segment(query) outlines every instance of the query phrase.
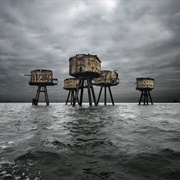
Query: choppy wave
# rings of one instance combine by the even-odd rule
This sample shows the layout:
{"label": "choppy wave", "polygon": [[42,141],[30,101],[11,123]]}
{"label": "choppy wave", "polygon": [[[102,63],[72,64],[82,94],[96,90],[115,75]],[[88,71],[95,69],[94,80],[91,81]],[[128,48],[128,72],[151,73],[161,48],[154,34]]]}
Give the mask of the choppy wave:
{"label": "choppy wave", "polygon": [[126,154],[125,153],[113,155],[114,154],[99,154],[97,155],[93,153],[79,153],[75,151],[68,152],[64,153],[58,153],[52,152],[38,151],[30,152],[17,158],[13,161],[1,161],[0,167],[1,165],[0,177],[3,179],[59,179],[60,176],[62,180],[63,179],[91,179],[95,178],[100,179],[176,179],[178,180],[180,176],[180,166],[179,168],[180,160],[180,153],[169,149],[164,149],[155,153]]}
{"label": "choppy wave", "polygon": [[75,179],[79,180],[84,179],[112,179],[135,180],[133,179],[144,180],[155,179],[162,180],[166,179],[171,180],[178,180],[180,176],[180,124],[179,120],[180,114],[180,107],[176,104],[156,104],[147,107],[134,104],[118,104],[115,106],[100,106],[90,108],[86,105],[82,107],[73,107],[62,104],[52,104],[49,106],[40,105],[35,107],[28,104],[0,104],[0,109],[3,113],[0,119],[1,123],[0,130],[0,179],[6,180],[23,179],[54,179]]}

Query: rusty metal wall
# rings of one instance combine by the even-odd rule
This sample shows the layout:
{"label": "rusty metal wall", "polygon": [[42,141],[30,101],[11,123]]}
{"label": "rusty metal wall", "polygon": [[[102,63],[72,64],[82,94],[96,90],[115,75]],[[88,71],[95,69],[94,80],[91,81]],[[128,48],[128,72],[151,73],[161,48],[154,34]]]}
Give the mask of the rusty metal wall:
{"label": "rusty metal wall", "polygon": [[69,62],[69,74],[73,74],[76,73],[76,57],[73,57]]}
{"label": "rusty metal wall", "polygon": [[101,63],[97,58],[96,56],[88,55],[77,55],[74,57],[70,58],[69,63],[69,73],[70,75],[78,73],[91,72],[99,73],[100,75],[101,67]]}
{"label": "rusty metal wall", "polygon": [[101,75],[100,78],[95,78],[95,84],[113,84],[111,85],[119,83],[118,73],[114,71],[101,71]]}
{"label": "rusty metal wall", "polygon": [[137,84],[136,82],[137,86],[136,89],[154,89],[155,87],[155,85],[154,80],[150,79],[137,79]]}
{"label": "rusty metal wall", "polygon": [[79,84],[79,80],[77,79],[68,79],[64,80],[64,89],[66,89],[73,88],[71,89],[77,88]]}
{"label": "rusty metal wall", "polygon": [[47,71],[43,70],[45,71],[31,71],[31,82],[34,83],[51,83],[52,81],[53,76],[52,71]]}
{"label": "rusty metal wall", "polygon": [[101,63],[94,57],[88,57],[86,58],[85,59],[85,71],[88,72],[93,72],[100,73],[101,69]]}

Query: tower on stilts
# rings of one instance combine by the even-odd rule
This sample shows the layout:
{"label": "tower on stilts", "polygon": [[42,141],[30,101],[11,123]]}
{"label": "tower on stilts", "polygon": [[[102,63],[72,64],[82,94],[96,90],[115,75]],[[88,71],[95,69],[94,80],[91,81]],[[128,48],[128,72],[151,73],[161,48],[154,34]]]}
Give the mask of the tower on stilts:
{"label": "tower on stilts", "polygon": [[[70,103],[72,106],[75,100],[75,95],[77,92],[77,91],[79,84],[79,80],[75,78],[68,78],[64,80],[64,87],[63,87],[64,89],[69,91],[68,94],[66,101],[66,106],[70,101]],[[77,99],[77,100],[79,104],[79,99]]]}
{"label": "tower on stilts", "polygon": [[103,87],[104,89],[104,105],[108,104],[107,103],[107,88],[108,88],[112,104],[113,106],[114,104],[114,102],[111,90],[111,86],[115,86],[119,84],[119,82],[118,73],[116,71],[104,70],[100,72],[102,73],[101,74],[99,78],[95,78],[94,81],[94,85],[99,86],[100,86],[99,97],[98,95],[97,103],[98,105],[101,95]]}
{"label": "tower on stilts", "polygon": [[150,99],[150,101],[153,106],[153,102],[151,96],[150,91],[154,89],[155,87],[154,79],[152,78],[147,78],[139,77],[141,78],[136,78],[136,86],[137,84],[136,89],[140,91],[141,91],[141,95],[140,97],[139,104],[140,106],[141,102],[145,104],[143,105],[148,105]]}
{"label": "tower on stilts", "polygon": [[101,66],[101,62],[97,56],[98,55],[82,54],[77,54],[77,55],[70,58],[69,61],[69,74],[74,77],[80,80],[79,81],[79,82],[77,90],[75,94],[75,98],[73,104],[74,107],[78,99],[79,99],[79,103],[78,101],[79,106],[82,106],[84,88],[87,88],[88,93],[88,97],[89,105],[92,106],[92,102],[94,101],[94,105],[97,106],[97,103],[95,95],[94,90],[92,83],[92,79],[100,77]]}
{"label": "tower on stilts", "polygon": [[45,99],[46,105],[49,105],[49,100],[47,90],[47,86],[53,86],[58,84],[58,80],[57,79],[53,79],[53,74],[51,70],[45,70],[40,69],[32,71],[31,72],[30,78],[29,85],[34,86],[38,86],[37,91],[35,98],[33,98],[32,103],[32,105],[38,105],[40,94],[42,92],[44,92]]}

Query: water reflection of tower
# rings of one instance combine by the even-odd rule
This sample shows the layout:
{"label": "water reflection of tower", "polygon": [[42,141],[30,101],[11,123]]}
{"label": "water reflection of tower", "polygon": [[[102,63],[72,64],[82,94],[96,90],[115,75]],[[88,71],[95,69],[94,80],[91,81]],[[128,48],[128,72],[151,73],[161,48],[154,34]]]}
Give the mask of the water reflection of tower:
{"label": "water reflection of tower", "polygon": [[37,91],[35,98],[33,98],[32,103],[34,105],[38,105],[40,94],[42,92],[44,92],[45,99],[46,105],[49,105],[49,100],[47,91],[47,87],[45,86],[53,86],[58,84],[58,80],[57,79],[53,79],[53,74],[51,70],[45,70],[39,69],[37,70],[31,71],[30,79],[29,84],[29,85],[34,86],[38,86]]}
{"label": "water reflection of tower", "polygon": [[[87,149],[93,150],[97,150],[102,147],[106,142],[107,144],[107,138],[105,132],[104,134],[104,129],[109,126],[111,122],[109,121],[105,121],[105,119],[101,118],[97,118],[97,114],[99,114],[99,108],[89,108],[83,108],[83,110],[81,109],[76,109],[75,111],[71,110],[71,114],[73,114],[73,118],[69,119],[69,121],[66,121],[66,125],[65,126],[69,131],[72,138],[71,139],[71,146],[72,148],[76,148],[76,150],[89,150]],[[103,114],[104,113],[102,107],[100,112]]]}
{"label": "water reflection of tower", "polygon": [[[68,94],[66,102],[66,106],[68,103],[70,99],[70,103],[72,106],[75,100],[75,94],[77,93],[77,89],[79,84],[79,80],[75,78],[68,78],[64,80],[64,87],[63,87],[64,89],[69,91]],[[78,98],[77,101],[79,101]]]}
{"label": "water reflection of tower", "polygon": [[151,96],[150,91],[155,88],[155,86],[154,79],[152,78],[147,78],[139,77],[141,78],[136,78],[136,89],[140,91],[141,91],[141,95],[140,97],[139,104],[140,106],[141,102],[143,102],[145,106],[146,103],[148,106],[148,98],[150,101],[152,105],[153,103]]}
{"label": "water reflection of tower", "polygon": [[[97,56],[98,55],[82,54],[78,54],[75,56],[70,58],[69,61],[69,74],[74,77],[79,79],[79,83],[74,99],[73,106],[75,106],[77,99],[80,99],[78,103],[81,107],[82,105],[84,89],[85,88],[87,88],[88,92],[88,97],[89,105],[92,106],[92,97],[95,105],[96,106],[97,104],[93,86],[92,83],[92,79],[100,77],[101,66],[101,62]],[[78,98],[79,93],[80,90],[80,97]]]}
{"label": "water reflection of tower", "polygon": [[105,70],[101,71],[101,76],[99,78],[95,78],[94,80],[94,84],[101,87],[100,90],[97,102],[98,105],[101,95],[102,90],[104,87],[104,105],[106,105],[107,94],[107,90],[106,89],[108,88],[111,99],[112,105],[114,105],[114,102],[111,90],[111,86],[115,86],[119,84],[119,82],[118,73],[115,71],[114,71]]}

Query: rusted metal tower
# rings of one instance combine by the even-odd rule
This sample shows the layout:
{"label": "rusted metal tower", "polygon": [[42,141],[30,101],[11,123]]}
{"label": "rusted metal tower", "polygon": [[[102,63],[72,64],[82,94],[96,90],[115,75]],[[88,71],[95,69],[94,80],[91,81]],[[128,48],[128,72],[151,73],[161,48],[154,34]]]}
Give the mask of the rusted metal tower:
{"label": "rusted metal tower", "polygon": [[140,91],[141,91],[141,95],[140,97],[139,104],[140,106],[141,102],[143,102],[145,106],[145,104],[149,105],[148,104],[149,99],[150,101],[153,106],[153,102],[151,96],[150,91],[155,88],[155,86],[154,79],[152,78],[147,78],[139,77],[141,78],[136,78],[136,89]]}
{"label": "rusted metal tower", "polygon": [[102,69],[101,74],[99,78],[95,78],[94,81],[94,85],[102,87],[100,89],[100,90],[97,102],[98,105],[101,95],[102,90],[104,87],[104,105],[106,105],[107,101],[107,88],[108,88],[112,104],[113,106],[114,104],[114,102],[111,90],[111,86],[115,86],[119,84],[119,82],[118,73],[115,71],[103,70]]}
{"label": "rusted metal tower", "polygon": [[[68,103],[70,99],[70,103],[72,106],[75,100],[75,95],[77,92],[77,91],[79,84],[79,80],[75,78],[68,78],[64,80],[64,87],[63,87],[64,89],[69,91],[68,94],[66,102],[66,106]],[[77,99],[77,100],[79,104],[79,99]]]}
{"label": "rusted metal tower", "polygon": [[89,105],[92,106],[92,98],[93,96],[94,105],[97,106],[97,104],[93,86],[92,83],[92,79],[100,77],[101,66],[101,62],[97,56],[98,55],[82,54],[77,54],[77,55],[70,58],[69,61],[69,74],[74,77],[79,79],[79,84],[77,90],[75,94],[75,98],[73,104],[73,106],[75,106],[79,93],[79,89],[81,92],[80,91],[79,103],[78,101],[79,106],[82,106],[83,96],[84,88],[87,88],[88,92],[88,97]]}
{"label": "rusted metal tower", "polygon": [[46,86],[53,86],[58,84],[58,80],[57,79],[53,79],[53,74],[51,70],[47,70],[37,69],[38,70],[31,71],[30,79],[29,84],[29,85],[34,86],[38,86],[37,91],[35,98],[33,98],[32,103],[32,105],[38,105],[40,94],[42,92],[44,92],[45,99],[46,105],[49,105],[49,101],[48,97],[47,88]]}

